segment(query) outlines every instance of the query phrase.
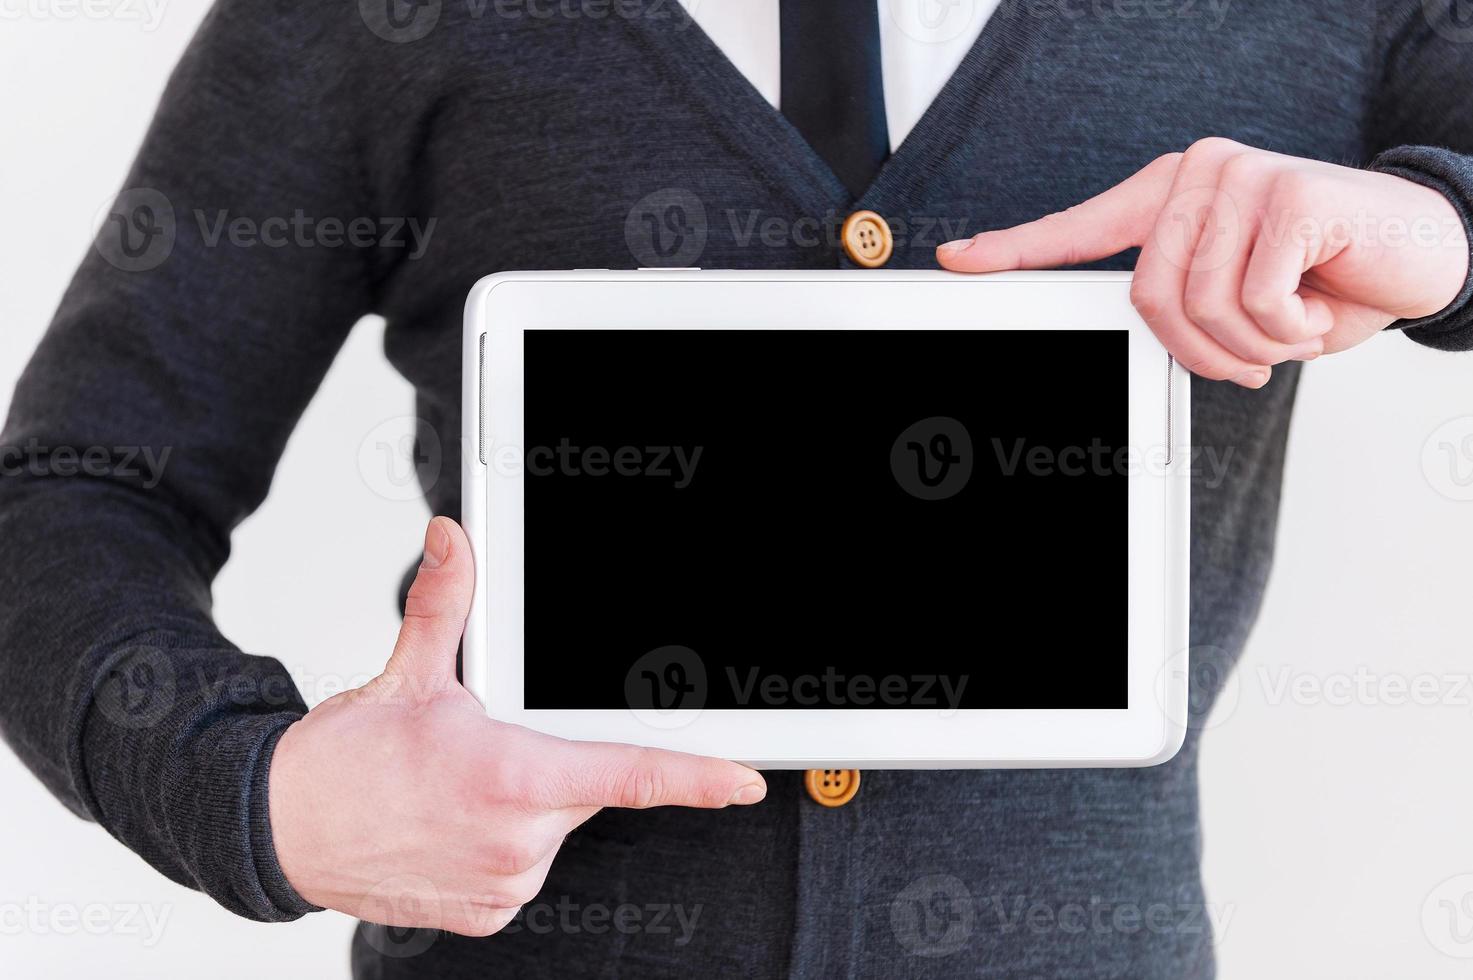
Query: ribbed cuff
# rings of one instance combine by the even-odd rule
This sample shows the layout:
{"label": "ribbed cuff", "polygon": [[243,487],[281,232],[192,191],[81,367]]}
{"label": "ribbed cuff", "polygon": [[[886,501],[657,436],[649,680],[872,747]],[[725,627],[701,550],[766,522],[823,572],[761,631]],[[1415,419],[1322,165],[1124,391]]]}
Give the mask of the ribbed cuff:
{"label": "ribbed cuff", "polygon": [[86,778],[90,811],[108,831],[169,877],[205,892],[230,911],[258,921],[288,921],[318,909],[297,895],[282,871],[273,845],[269,797],[270,762],[279,737],[306,710],[285,670],[274,659],[244,655],[238,652],[134,643],[110,654],[96,677],[85,712],[78,760]]}
{"label": "ribbed cuff", "polygon": [[269,811],[269,767],[275,745],[286,728],[300,716],[294,713],[276,712],[269,714],[246,714],[216,721],[200,732],[190,754],[192,772],[186,777],[189,797],[174,800],[175,824],[170,835],[202,889],[231,911],[262,921],[290,921],[317,909],[298,895],[288,882],[275,853]]}
{"label": "ribbed cuff", "polygon": [[[1473,158],[1442,148],[1426,146],[1401,146],[1376,156],[1367,169],[1403,178],[1441,193],[1449,200],[1461,219],[1471,249],[1473,249]],[[1442,310],[1427,317],[1398,320],[1387,329],[1399,329],[1420,344],[1442,350],[1463,351],[1473,349],[1473,253],[1470,253],[1470,275],[1456,298]]]}
{"label": "ribbed cuff", "polygon": [[322,908],[304,900],[288,881],[278,861],[270,819],[268,786],[270,767],[278,740],[292,721],[288,722],[269,734],[262,746],[255,768],[250,794],[251,850],[254,856],[257,875],[265,896],[281,914],[275,921],[290,921],[310,912],[321,911]]}

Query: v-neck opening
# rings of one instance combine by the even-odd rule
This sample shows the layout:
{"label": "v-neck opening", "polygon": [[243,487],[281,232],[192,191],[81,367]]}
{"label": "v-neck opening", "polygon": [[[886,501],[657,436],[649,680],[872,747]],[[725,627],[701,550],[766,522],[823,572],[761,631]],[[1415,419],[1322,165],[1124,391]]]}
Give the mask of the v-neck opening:
{"label": "v-neck opening", "polygon": [[973,137],[969,112],[980,102],[996,94],[1000,79],[1020,60],[1032,56],[1040,32],[1030,16],[1010,9],[1003,3],[991,15],[958,66],[898,147],[892,152],[856,204],[863,207],[867,202],[905,195],[905,189],[944,168],[944,160]]}
{"label": "v-neck opening", "polygon": [[957,68],[898,147],[891,153],[867,188],[856,199],[802,134],[769,102],[691,16],[660,21],[649,18],[630,19],[645,47],[675,79],[683,76],[718,123],[724,139],[760,165],[773,158],[787,173],[800,175],[806,187],[785,187],[804,209],[817,212],[827,208],[863,206],[868,200],[886,198],[931,173],[970,136],[964,113],[996,86],[1001,75],[1017,60],[1031,55],[1038,32],[1028,16],[1009,11],[1005,4],[993,12]]}
{"label": "v-neck opening", "polygon": [[[683,7],[684,20],[629,19],[642,46],[659,61],[673,79],[686,83],[716,121],[719,134],[737,154],[751,157],[759,166],[770,161],[781,165],[784,174],[769,174],[781,190],[795,198],[802,209],[813,213],[850,200],[849,192],[793,125],[764,97]],[[803,186],[793,186],[788,177],[793,174],[800,176]]]}

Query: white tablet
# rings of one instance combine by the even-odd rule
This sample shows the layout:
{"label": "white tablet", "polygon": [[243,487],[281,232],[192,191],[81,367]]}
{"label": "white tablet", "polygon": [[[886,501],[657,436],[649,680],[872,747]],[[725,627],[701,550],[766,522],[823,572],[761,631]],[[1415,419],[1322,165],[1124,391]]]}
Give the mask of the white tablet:
{"label": "white tablet", "polygon": [[1164,762],[1180,747],[1186,718],[1189,421],[1187,377],[1139,320],[1128,298],[1129,275],[1092,273],[770,272],[658,270],[499,274],[478,282],[467,301],[464,340],[464,523],[475,549],[477,584],[464,644],[463,679],[493,717],[565,737],[629,742],[734,759],[766,768],[1131,766]]}

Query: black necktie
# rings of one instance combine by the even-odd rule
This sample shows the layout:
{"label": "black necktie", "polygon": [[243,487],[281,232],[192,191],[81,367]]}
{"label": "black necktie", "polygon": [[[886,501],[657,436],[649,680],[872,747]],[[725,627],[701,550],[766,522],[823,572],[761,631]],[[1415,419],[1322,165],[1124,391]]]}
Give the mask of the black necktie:
{"label": "black necktie", "polygon": [[781,110],[856,198],[861,197],[888,156],[889,149],[881,64],[878,5],[874,0],[781,0]]}

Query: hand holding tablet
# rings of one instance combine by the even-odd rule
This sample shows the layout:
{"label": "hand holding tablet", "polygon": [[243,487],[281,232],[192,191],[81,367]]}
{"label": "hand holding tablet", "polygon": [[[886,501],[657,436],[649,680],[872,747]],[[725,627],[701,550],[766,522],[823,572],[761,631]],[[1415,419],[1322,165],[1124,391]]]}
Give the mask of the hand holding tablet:
{"label": "hand holding tablet", "polygon": [[768,273],[670,271],[507,274],[482,281],[466,304],[464,514],[479,574],[465,645],[465,682],[492,716],[563,736],[658,746],[777,767],[1136,765],[1165,761],[1180,743],[1185,706],[1188,385],[1129,304],[1129,277],[1109,274]]}
{"label": "hand holding tablet", "polygon": [[473,936],[492,935],[537,895],[564,837],[604,806],[640,808],[673,805],[710,808],[759,802],[766,791],[761,774],[730,762],[625,745],[575,743],[490,719],[455,677],[456,654],[474,583],[469,543],[455,522],[443,517],[432,522],[397,644],[383,673],[361,688],[330,698],[287,729],[276,745],[269,773],[269,804],[274,849],[289,882],[304,899],[384,926],[431,931],[370,934],[393,947],[380,951],[411,956],[433,941],[436,928]]}

